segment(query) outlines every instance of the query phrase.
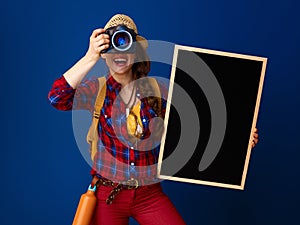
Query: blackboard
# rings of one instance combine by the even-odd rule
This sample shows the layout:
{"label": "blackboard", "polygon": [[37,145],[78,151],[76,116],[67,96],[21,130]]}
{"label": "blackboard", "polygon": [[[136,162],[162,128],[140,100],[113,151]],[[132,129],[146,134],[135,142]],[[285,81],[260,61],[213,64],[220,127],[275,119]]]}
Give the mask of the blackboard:
{"label": "blackboard", "polygon": [[267,62],[267,58],[255,56],[185,46],[175,45],[173,58],[165,120],[165,131],[162,138],[158,168],[158,178],[200,184],[244,190],[245,183],[252,147],[252,133],[256,126]]}

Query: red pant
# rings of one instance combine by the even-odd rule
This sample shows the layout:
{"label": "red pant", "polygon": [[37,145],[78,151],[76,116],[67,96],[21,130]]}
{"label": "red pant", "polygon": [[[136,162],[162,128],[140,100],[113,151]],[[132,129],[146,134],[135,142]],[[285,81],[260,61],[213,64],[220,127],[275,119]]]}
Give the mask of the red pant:
{"label": "red pant", "polygon": [[139,224],[144,225],[185,225],[185,223],[167,196],[163,192],[160,183],[138,187],[137,189],[127,190],[124,189],[116,196],[111,205],[107,205],[105,201],[113,187],[99,186],[96,194],[98,200],[93,219],[92,225],[128,225],[130,216],[137,220]]}

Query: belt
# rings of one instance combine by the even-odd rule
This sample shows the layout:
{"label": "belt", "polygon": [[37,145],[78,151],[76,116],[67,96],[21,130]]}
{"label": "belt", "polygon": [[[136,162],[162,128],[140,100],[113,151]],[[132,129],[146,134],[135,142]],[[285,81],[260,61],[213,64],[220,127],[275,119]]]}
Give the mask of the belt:
{"label": "belt", "polygon": [[101,178],[96,176],[94,176],[92,180],[91,185],[92,189],[96,184],[96,187],[98,187],[101,185],[105,186],[109,186],[113,187],[113,189],[110,193],[110,194],[106,200],[106,204],[111,204],[112,202],[122,189],[128,189],[126,190],[136,189],[139,187],[139,183],[137,179],[131,178],[130,180],[118,182],[118,183],[105,178]]}

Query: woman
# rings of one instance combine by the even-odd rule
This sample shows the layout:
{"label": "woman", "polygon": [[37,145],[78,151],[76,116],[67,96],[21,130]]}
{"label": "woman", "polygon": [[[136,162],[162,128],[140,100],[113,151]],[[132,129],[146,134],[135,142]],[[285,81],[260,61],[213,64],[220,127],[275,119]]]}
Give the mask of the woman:
{"label": "woman", "polygon": [[[104,59],[109,69],[109,73],[106,77],[106,93],[99,120],[98,132],[99,138],[98,148],[96,154],[92,156],[94,164],[91,174],[96,178],[98,186],[96,194],[98,201],[92,223],[94,225],[124,225],[129,223],[129,217],[133,217],[141,224],[181,225],[185,223],[169,199],[163,192],[160,184],[156,178],[156,164],[158,160],[159,146],[154,143],[156,138],[148,138],[161,135],[161,126],[150,127],[149,122],[155,117],[164,118],[166,102],[158,97],[153,97],[154,87],[147,80],[139,79],[147,76],[150,69],[150,62],[146,53],[147,41],[139,35],[134,21],[126,15],[117,14],[108,21],[104,28],[94,30],[91,36],[88,50],[84,57],[82,58],[61,77],[55,81],[49,95],[49,99],[52,105],[61,110],[69,110],[79,108],[84,108],[93,111],[96,97],[100,87],[97,79],[92,79],[81,82],[86,75],[90,71],[100,58]],[[112,50],[105,52],[112,47],[110,37],[106,32],[120,25],[133,32],[136,42],[134,50],[123,52]],[[253,146],[257,143],[257,134],[255,132]],[[115,128],[113,124],[114,119],[119,122]],[[162,88],[160,94],[164,93]],[[144,140],[139,142],[136,140]]]}

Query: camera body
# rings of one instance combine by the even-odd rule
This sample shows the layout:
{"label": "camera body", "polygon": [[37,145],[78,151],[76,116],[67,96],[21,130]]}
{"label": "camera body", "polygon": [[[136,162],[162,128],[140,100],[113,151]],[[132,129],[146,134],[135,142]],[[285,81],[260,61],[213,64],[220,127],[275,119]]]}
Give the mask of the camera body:
{"label": "camera body", "polygon": [[135,32],[131,29],[124,25],[120,25],[113,27],[109,28],[104,32],[109,35],[110,39],[110,43],[109,48],[102,50],[101,53],[134,53],[136,48],[136,43],[135,45],[136,40],[136,36]]}

